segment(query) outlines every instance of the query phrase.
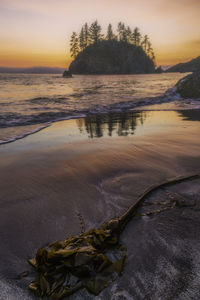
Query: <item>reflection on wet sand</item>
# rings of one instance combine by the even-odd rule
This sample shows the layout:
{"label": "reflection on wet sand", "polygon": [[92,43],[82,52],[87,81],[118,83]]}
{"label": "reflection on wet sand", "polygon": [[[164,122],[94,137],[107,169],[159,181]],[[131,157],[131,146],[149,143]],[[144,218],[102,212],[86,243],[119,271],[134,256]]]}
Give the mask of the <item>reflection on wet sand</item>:
{"label": "reflection on wet sand", "polygon": [[184,111],[180,111],[179,113],[183,120],[188,121],[200,121],[200,110],[182,110]]}
{"label": "reflection on wet sand", "polygon": [[143,125],[146,118],[146,112],[135,112],[130,113],[124,112],[126,113],[113,113],[105,115],[90,115],[83,119],[78,119],[76,120],[80,133],[84,133],[85,130],[88,134],[89,138],[99,138],[105,135],[111,136],[115,135],[122,136],[134,135],[135,130],[138,125]]}
{"label": "reflection on wet sand", "polygon": [[87,134],[89,138],[98,138],[108,136],[110,137],[115,136],[127,136],[136,135],[136,129],[140,131],[142,126],[144,131],[149,130],[149,125],[152,126],[153,125],[157,130],[161,129],[161,125],[166,125],[170,121],[171,125],[175,125],[176,127],[177,122],[184,121],[200,121],[200,110],[183,110],[179,111],[158,111],[160,112],[152,111],[144,111],[132,112],[116,113],[93,115],[89,115],[85,118],[76,119],[76,123],[79,130],[80,134]]}
{"label": "reflection on wet sand", "polygon": [[[200,122],[189,121],[185,112],[167,111],[149,111],[144,113],[134,112],[104,116],[92,116],[86,119],[64,121],[55,123],[51,126],[35,134],[18,141],[0,147],[0,205],[1,209],[0,228],[0,238],[1,242],[0,253],[2,260],[0,265],[1,287],[0,299],[33,299],[26,289],[31,280],[32,272],[27,263],[27,259],[34,257],[37,249],[56,240],[63,240],[82,231],[80,219],[84,221],[86,231],[93,227],[98,228],[112,218],[120,216],[145,190],[153,185],[177,176],[200,173],[200,142],[199,138]],[[121,237],[128,254],[123,276],[99,296],[99,300],[121,298],[142,300],[151,295],[151,299],[170,299],[184,300],[189,299],[198,299],[193,295],[199,295],[200,272],[197,267],[200,263],[199,251],[200,247],[199,233],[200,221],[199,211],[193,211],[189,208],[179,208],[156,215],[142,217],[131,221]],[[199,193],[199,181],[193,185],[189,182],[181,186],[181,193],[188,193],[189,197]],[[88,295],[84,289],[77,295],[72,296],[72,300],[84,299],[93,300],[95,297]],[[16,280],[25,270],[30,271],[30,276]],[[187,287],[186,291],[176,298],[183,285]],[[189,280],[190,276],[196,280]]]}

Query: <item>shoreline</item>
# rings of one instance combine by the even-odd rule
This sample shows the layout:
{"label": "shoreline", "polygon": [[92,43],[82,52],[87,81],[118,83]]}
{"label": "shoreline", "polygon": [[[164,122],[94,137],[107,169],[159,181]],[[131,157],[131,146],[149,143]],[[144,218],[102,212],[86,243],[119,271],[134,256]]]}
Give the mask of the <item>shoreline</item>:
{"label": "shoreline", "polygon": [[[133,108],[121,110],[116,110],[105,112],[106,111],[98,112],[91,112],[83,114],[74,115],[63,117],[59,119],[53,120],[45,123],[33,124],[28,125],[28,124],[18,126],[8,127],[1,128],[4,130],[12,130],[10,131],[20,128],[28,129],[23,133],[20,133],[16,136],[12,136],[12,137],[5,140],[3,139],[0,134],[0,146],[14,142],[25,138],[29,136],[47,128],[51,126],[55,123],[59,123],[60,122],[69,120],[85,118],[95,116],[99,116],[119,114],[125,114],[143,112],[148,112],[155,111],[160,112],[164,111],[169,112],[193,111],[200,111],[200,107],[185,107],[177,108],[173,106],[174,102],[174,100],[168,100],[170,101],[166,102],[150,105],[152,104],[148,105],[145,104],[140,107]],[[165,107],[166,104],[171,104],[172,102],[172,107],[166,108]],[[30,131],[29,127],[35,127]]]}
{"label": "shoreline", "polygon": [[[115,77],[111,76],[108,78],[103,75],[95,78],[81,76],[72,80],[66,80],[53,76],[45,77],[43,76],[26,78],[26,76],[20,76],[8,77],[10,84],[2,77],[2,86],[8,87],[2,90],[2,95],[0,102],[2,109],[0,116],[0,145],[17,140],[36,132],[42,127],[46,127],[56,122],[73,118],[87,117],[89,115],[99,115],[121,113],[132,111],[158,110],[175,111],[190,109],[200,109],[200,103],[198,100],[190,99],[185,100],[180,98],[174,87],[177,81],[184,76],[176,72],[173,76],[165,74],[143,75],[139,76],[135,75],[126,75],[122,78],[119,76]],[[12,94],[13,87],[16,87],[16,93]]]}
{"label": "shoreline", "polygon": [[[92,227],[98,227],[113,217],[118,216],[126,210],[144,190],[154,184],[176,176],[199,172],[200,168],[200,142],[198,138],[200,125],[200,121],[185,120],[186,116],[180,113],[167,111],[155,112],[132,112],[114,115],[112,119],[107,116],[92,116],[80,119],[72,119],[67,121],[57,122],[35,134],[28,136],[24,139],[0,147],[0,188],[1,192],[0,203],[2,214],[0,225],[3,230],[1,234],[2,245],[0,253],[3,258],[0,271],[1,277],[4,282],[10,282],[19,291],[18,295],[14,294],[15,299],[33,299],[27,288],[33,274],[26,260],[33,257],[37,249],[50,242],[63,239],[73,234],[79,234],[81,229],[78,214],[83,217],[87,230]],[[156,253],[171,261],[173,253],[163,248],[166,242],[171,243],[171,235],[175,229],[181,231],[173,238],[176,251],[177,259],[181,259],[181,253],[176,246],[176,242],[180,240],[186,227],[190,224],[191,230],[197,229],[200,224],[195,218],[194,226],[192,222],[184,224],[184,219],[190,211],[184,216],[181,211],[173,211],[150,217],[144,217],[130,222],[122,236],[123,243],[127,246],[129,260],[125,267],[123,276],[116,281],[100,294],[98,299],[112,299],[110,294],[123,296],[127,299],[141,299],[148,290],[148,284],[152,281],[156,285],[156,279],[151,261],[155,263],[156,256],[151,257],[155,247],[159,248]],[[175,273],[168,277],[171,267],[159,271],[157,279],[161,286],[156,288],[162,294],[164,290],[164,285],[161,278],[167,275],[167,282],[174,278]],[[70,299],[94,299],[94,296],[88,295],[84,290]],[[26,270],[30,271],[30,276],[19,280],[13,279]],[[172,265],[178,272],[182,265]],[[3,294],[9,287],[4,285]],[[177,224],[171,232],[173,222]],[[143,292],[138,287],[143,284]],[[194,244],[194,251],[198,250]],[[156,297],[155,291],[151,293]],[[130,269],[130,265],[135,266]],[[145,275],[146,279],[141,278]]]}

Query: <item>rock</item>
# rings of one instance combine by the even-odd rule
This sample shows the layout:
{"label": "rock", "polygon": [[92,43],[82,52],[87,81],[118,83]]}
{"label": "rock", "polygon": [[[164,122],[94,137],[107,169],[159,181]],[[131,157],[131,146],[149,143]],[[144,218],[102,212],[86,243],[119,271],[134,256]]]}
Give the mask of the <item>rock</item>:
{"label": "rock", "polygon": [[176,85],[177,92],[184,98],[199,98],[200,100],[200,71],[199,71],[188,75],[180,80]]}
{"label": "rock", "polygon": [[74,74],[136,74],[153,73],[155,72],[155,68],[153,60],[145,53],[142,47],[133,45],[128,43],[117,41],[107,41],[105,40],[95,44],[90,45],[80,52],[75,59],[71,64],[69,68],[70,72]]}
{"label": "rock", "polygon": [[63,77],[68,78],[72,78],[72,74],[69,70],[65,70],[63,74]]}
{"label": "rock", "polygon": [[155,73],[159,73],[159,74],[164,72],[164,71],[160,65],[157,69],[156,67]]}

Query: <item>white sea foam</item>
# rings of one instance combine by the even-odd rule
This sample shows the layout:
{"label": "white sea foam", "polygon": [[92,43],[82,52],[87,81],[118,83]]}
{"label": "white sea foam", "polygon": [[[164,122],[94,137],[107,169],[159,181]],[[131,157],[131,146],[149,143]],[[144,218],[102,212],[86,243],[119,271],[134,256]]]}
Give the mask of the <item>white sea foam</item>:
{"label": "white sea foam", "polygon": [[[2,128],[0,135],[0,144],[11,142],[25,137],[30,134],[37,132],[48,126],[53,122],[88,115],[121,112],[128,110],[171,110],[194,109],[200,109],[200,101],[191,99],[185,100],[181,99],[173,87],[178,80],[185,75],[177,73],[170,74],[166,73],[162,74],[136,75],[94,76],[76,76],[67,80],[57,75],[52,75],[16,74],[0,74],[0,128]],[[13,135],[10,134],[11,130],[6,130],[6,128],[15,128],[18,127],[17,131],[13,130]],[[34,128],[28,129],[33,124]]]}
{"label": "white sea foam", "polygon": [[51,122],[45,123],[44,125],[40,126],[37,127],[31,130],[29,130],[28,131],[27,126],[22,126],[23,128],[21,129],[25,131],[25,132],[21,134],[22,133],[14,135],[11,137],[6,138],[4,139],[0,139],[0,145],[7,144],[15,141],[26,137],[30,135],[38,132],[50,126],[51,126],[52,123],[61,121],[66,120],[68,120],[76,118],[76,119],[85,117],[86,116],[82,114],[81,116],[80,114],[76,116],[70,116],[56,119]]}
{"label": "white sea foam", "polygon": [[49,123],[47,124],[46,124],[43,126],[41,126],[31,131],[28,131],[22,134],[17,135],[15,136],[11,136],[13,137],[4,140],[0,140],[0,145],[10,143],[23,138],[27,136],[38,132],[45,128],[49,127],[51,124]]}

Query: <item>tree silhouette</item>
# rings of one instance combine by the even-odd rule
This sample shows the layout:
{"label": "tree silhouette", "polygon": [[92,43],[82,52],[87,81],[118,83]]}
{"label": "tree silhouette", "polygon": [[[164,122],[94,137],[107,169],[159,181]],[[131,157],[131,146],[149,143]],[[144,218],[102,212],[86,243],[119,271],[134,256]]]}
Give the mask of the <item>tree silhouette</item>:
{"label": "tree silhouette", "polygon": [[89,32],[88,25],[89,24],[85,23],[83,28],[84,30],[84,40],[85,46],[86,48],[89,44]]}
{"label": "tree silhouette", "polygon": [[101,32],[101,27],[97,20],[89,26],[86,22],[81,29],[80,33],[78,38],[76,32],[73,32],[70,41],[70,49],[71,55],[74,59],[78,55],[79,51],[82,51],[91,44],[96,44],[101,41],[105,39],[109,41],[114,40],[130,44],[132,43],[136,46],[141,46],[145,52],[149,57],[151,59],[155,62],[155,55],[150,41],[148,35],[144,35],[143,39],[138,27],[135,27],[133,32],[130,27],[126,27],[124,23],[119,22],[117,26],[117,30],[118,36],[113,31],[112,24],[109,24],[107,30],[106,39]]}
{"label": "tree silhouette", "polygon": [[150,58],[151,55],[153,50],[151,42],[149,41],[147,44],[147,54]]}
{"label": "tree silhouette", "polygon": [[127,43],[128,42],[126,29],[124,28],[123,32],[122,33],[122,41]]}
{"label": "tree silhouette", "polygon": [[84,29],[82,26],[81,31],[79,35],[79,46],[81,51],[84,50],[85,46],[85,40]]}
{"label": "tree silhouette", "polygon": [[142,42],[142,46],[145,52],[147,53],[148,46],[149,40],[149,39],[148,35],[145,35]]}
{"label": "tree silhouette", "polygon": [[151,52],[151,58],[155,64],[155,54],[153,50]]}
{"label": "tree silhouette", "polygon": [[107,37],[106,35],[107,40],[111,41],[112,40],[116,37],[115,36],[113,33],[112,26],[110,23],[108,26],[107,33]]}
{"label": "tree silhouette", "polygon": [[70,49],[71,55],[73,58],[77,58],[76,57],[79,52],[79,42],[76,32],[73,32],[71,37],[70,44]]}
{"label": "tree silhouette", "polygon": [[141,41],[141,35],[139,31],[139,28],[137,27],[135,27],[133,31],[132,37],[133,43],[137,46],[139,46]]}
{"label": "tree silhouette", "polygon": [[118,39],[119,41],[123,41],[124,39],[124,33],[125,27],[124,23],[120,22],[119,21],[117,29],[118,35]]}
{"label": "tree silhouette", "polygon": [[113,113],[106,115],[96,115],[92,116],[88,115],[86,118],[82,119],[77,119],[76,123],[80,131],[80,133],[84,133],[84,128],[87,133],[89,138],[100,138],[104,136],[106,134],[111,137],[113,133],[118,135],[119,136],[124,136],[133,135],[137,126],[140,124],[143,124],[146,118],[146,114],[142,113],[131,113],[124,112],[122,113]]}
{"label": "tree silhouette", "polygon": [[118,25],[117,32],[118,30],[118,39],[119,41],[128,42],[128,35],[130,35],[130,26],[128,30],[126,28],[124,23],[119,22]]}
{"label": "tree silhouette", "polygon": [[99,42],[103,37],[103,35],[101,33],[101,26],[99,25],[97,19],[96,21],[92,23],[89,29],[89,33],[90,41],[92,44],[95,44]]}
{"label": "tree silhouette", "polygon": [[131,43],[132,39],[132,32],[129,26],[128,26],[126,30],[126,38],[128,43]]}

